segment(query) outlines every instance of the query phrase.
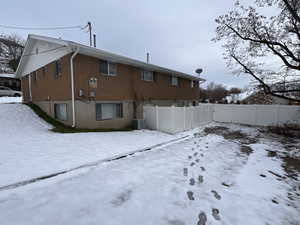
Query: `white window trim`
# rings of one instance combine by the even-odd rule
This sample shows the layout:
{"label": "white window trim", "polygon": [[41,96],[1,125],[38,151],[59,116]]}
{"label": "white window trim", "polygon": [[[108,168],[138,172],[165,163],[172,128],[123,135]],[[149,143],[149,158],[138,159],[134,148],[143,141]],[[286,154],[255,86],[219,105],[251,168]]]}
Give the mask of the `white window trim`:
{"label": "white window trim", "polygon": [[[108,62],[107,60],[107,68],[108,66],[107,70],[108,74],[105,75],[112,76],[117,76],[117,64],[112,62]],[[110,74],[110,65],[113,64],[116,66],[116,72],[114,74]]]}

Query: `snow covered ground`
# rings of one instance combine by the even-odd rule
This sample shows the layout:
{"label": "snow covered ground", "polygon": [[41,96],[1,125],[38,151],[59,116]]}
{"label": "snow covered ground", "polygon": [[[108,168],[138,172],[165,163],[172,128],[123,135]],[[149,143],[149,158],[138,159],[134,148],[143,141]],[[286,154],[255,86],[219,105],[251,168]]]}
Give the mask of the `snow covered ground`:
{"label": "snow covered ground", "polygon": [[[50,125],[41,120],[38,116],[34,114],[30,108],[25,105],[19,104],[0,104],[0,188],[4,186],[51,174],[70,169],[89,163],[105,159],[116,155],[130,152],[178,138],[182,135],[175,136],[153,131],[144,130],[128,132],[79,133],[69,134],[54,133],[49,131]],[[10,97],[7,101],[11,102]]]}
{"label": "snow covered ground", "polygon": [[[8,190],[0,190],[0,212],[1,224],[8,225],[63,225],[67,224],[78,225],[94,224],[117,225],[131,225],[135,224],[152,225],[268,225],[298,225],[300,220],[300,195],[299,178],[300,140],[283,138],[262,132],[255,128],[235,125],[210,124],[190,138],[177,143],[109,162],[104,163],[65,175],[52,178],[55,182],[45,180]],[[142,146],[160,140],[166,140],[172,136],[156,132],[144,131],[119,133],[71,134],[55,134],[48,131],[49,126],[35,117],[26,106],[15,104],[0,104],[0,133],[7,132],[1,137],[0,164],[0,180],[10,180],[10,175],[15,181],[22,177],[18,173],[25,175],[34,173],[43,174],[47,172],[72,166],[76,163],[98,158],[116,151],[122,151]],[[45,169],[37,162],[32,158],[45,163]],[[4,114],[10,121],[2,119]],[[133,139],[139,143],[130,143]],[[85,143],[91,143],[89,149]],[[4,112],[10,112],[8,117]],[[34,166],[30,170],[30,163]],[[6,175],[2,174],[3,168]],[[6,161],[10,162],[8,167]],[[94,140],[96,136],[99,140]]]}
{"label": "snow covered ground", "polygon": [[20,187],[5,195],[0,195],[0,213],[1,223],[6,225],[63,224],[83,225],[87,224],[124,225],[141,224],[150,225],[189,225],[193,224],[258,225],[290,225],[299,224],[300,218],[300,212],[299,181],[289,177],[282,166],[282,161],[280,157],[270,156],[270,151],[285,153],[282,143],[270,139],[259,137],[260,133],[255,129],[236,126],[228,126],[233,130],[237,129],[249,134],[250,138],[245,141],[238,139],[211,134],[201,133],[188,140],[152,151],[137,154],[130,157],[102,164],[87,170],[83,173],[68,177],[61,181],[40,187],[32,185],[30,189],[24,190]]}
{"label": "snow covered ground", "polygon": [[0,103],[21,103],[22,101],[22,97],[0,97]]}

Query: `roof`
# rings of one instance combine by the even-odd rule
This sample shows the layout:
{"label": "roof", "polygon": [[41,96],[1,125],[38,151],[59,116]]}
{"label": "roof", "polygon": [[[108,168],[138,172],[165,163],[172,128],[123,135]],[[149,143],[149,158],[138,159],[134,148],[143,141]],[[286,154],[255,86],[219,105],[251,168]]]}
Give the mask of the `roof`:
{"label": "roof", "polygon": [[0,77],[9,78],[15,78],[15,74],[0,74]]}
{"label": "roof", "polygon": [[113,62],[118,63],[129,65],[148,70],[164,73],[172,74],[175,76],[181,77],[193,80],[205,81],[205,79],[198,77],[194,75],[181,72],[177,71],[167,68],[152,64],[141,61],[113,53],[85,45],[71,41],[64,40],[50,37],[36,35],[30,34],[28,36],[24,51],[21,59],[20,63],[16,72],[16,76],[19,77],[23,76],[22,71],[26,62],[24,55],[29,52],[32,52],[30,48],[32,47],[31,42],[38,40],[59,45],[59,46],[69,48],[71,53],[78,49],[78,53],[81,54],[90,56],[106,60]]}

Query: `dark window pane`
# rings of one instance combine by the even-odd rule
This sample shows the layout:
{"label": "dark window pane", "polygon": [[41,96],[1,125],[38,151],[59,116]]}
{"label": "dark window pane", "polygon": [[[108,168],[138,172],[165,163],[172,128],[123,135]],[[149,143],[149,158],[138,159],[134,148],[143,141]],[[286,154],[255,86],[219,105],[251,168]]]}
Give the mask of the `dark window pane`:
{"label": "dark window pane", "polygon": [[55,75],[54,73],[55,77],[56,79],[60,74],[61,76],[62,70],[62,65],[60,60],[59,60],[55,62]]}
{"label": "dark window pane", "polygon": [[101,113],[102,115],[101,110],[101,104],[96,104],[96,120],[101,120],[102,118]]}
{"label": "dark window pane", "polygon": [[116,117],[118,118],[122,118],[123,117],[123,113],[122,104],[120,103],[121,104],[117,104],[116,111]]}
{"label": "dark window pane", "polygon": [[67,120],[67,104],[54,104],[54,106],[55,118],[59,120]]}
{"label": "dark window pane", "polygon": [[122,103],[99,103],[97,104],[96,105],[96,120],[106,120],[118,118],[122,118],[123,116],[123,114]]}
{"label": "dark window pane", "polygon": [[108,74],[108,62],[106,61],[101,60],[99,61],[100,67],[100,72],[106,74]]}

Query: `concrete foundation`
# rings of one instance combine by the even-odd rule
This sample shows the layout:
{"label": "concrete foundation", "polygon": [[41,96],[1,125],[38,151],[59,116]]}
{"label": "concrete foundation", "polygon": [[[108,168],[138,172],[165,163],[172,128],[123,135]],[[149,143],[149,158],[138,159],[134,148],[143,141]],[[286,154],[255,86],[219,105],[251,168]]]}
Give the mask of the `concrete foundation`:
{"label": "concrete foundation", "polygon": [[[76,126],[77,128],[96,129],[119,129],[128,127],[132,126],[132,122],[134,118],[143,119],[143,106],[146,105],[171,106],[171,105],[178,106],[190,106],[199,102],[195,101],[179,100],[174,101],[170,100],[154,100],[141,102],[127,101],[83,101],[75,100],[75,108]],[[110,120],[96,120],[96,103],[122,103],[123,116],[124,117]],[[72,105],[71,101],[38,101],[34,103],[38,106],[51,117],[55,118],[54,104],[67,104],[67,120],[61,121],[63,123],[70,126],[72,125]]]}

